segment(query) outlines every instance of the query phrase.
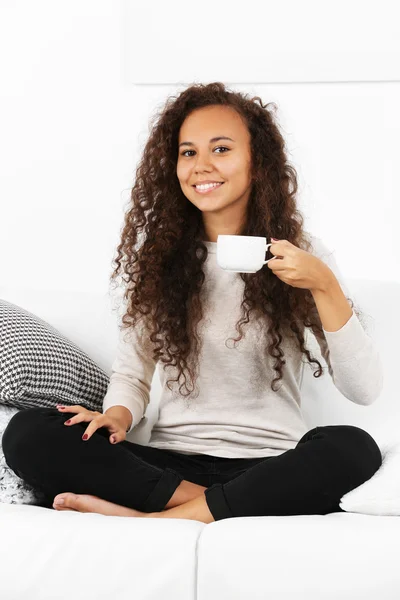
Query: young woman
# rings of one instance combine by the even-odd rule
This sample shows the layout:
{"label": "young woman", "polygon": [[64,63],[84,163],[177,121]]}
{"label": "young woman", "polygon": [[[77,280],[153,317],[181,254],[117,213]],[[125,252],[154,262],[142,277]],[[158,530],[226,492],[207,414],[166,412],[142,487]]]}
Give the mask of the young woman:
{"label": "young woman", "polygon": [[[335,386],[353,403],[367,406],[378,398],[382,385],[382,368],[377,349],[363,328],[334,261],[320,240],[304,232],[302,216],[296,207],[297,177],[285,154],[285,144],[269,105],[217,83],[193,85],[167,102],[151,132],[138,167],[112,278],[124,273],[126,310],[102,414],[77,405],[57,409],[39,408],[20,411],[11,420],[2,440],[6,460],[19,475],[44,491],[55,509],[130,516],[195,519],[206,523],[229,517],[270,515],[325,514],[338,511],[341,497],[374,475],[383,460],[374,438],[358,427],[343,425],[321,426],[308,431],[302,416],[300,387],[305,360],[318,366],[315,377],[322,376],[323,368],[306,347],[307,333],[315,335]],[[261,236],[273,241],[270,251],[277,258],[255,273],[232,273],[219,268],[216,259],[217,234]],[[159,415],[147,446],[126,441],[126,436],[144,417],[155,365],[159,364],[162,389]]]}

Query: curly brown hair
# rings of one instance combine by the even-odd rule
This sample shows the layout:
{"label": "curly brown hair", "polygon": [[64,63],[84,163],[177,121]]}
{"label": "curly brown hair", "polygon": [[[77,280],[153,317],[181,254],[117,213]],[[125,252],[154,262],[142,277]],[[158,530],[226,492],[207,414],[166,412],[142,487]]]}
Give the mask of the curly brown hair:
{"label": "curly brown hair", "polygon": [[[177,376],[166,383],[181,381],[178,393],[191,396],[198,373],[198,358],[202,342],[196,327],[204,317],[200,294],[205,278],[202,267],[208,255],[202,214],[184,195],[177,177],[178,143],[180,129],[187,116],[194,110],[208,106],[224,105],[235,109],[247,125],[251,141],[251,190],[247,208],[246,221],[241,231],[242,235],[284,239],[307,251],[312,249],[311,237],[303,231],[303,218],[296,206],[297,178],[295,168],[288,163],[284,139],[272,114],[277,108],[273,102],[264,106],[259,96],[250,98],[246,94],[230,91],[221,82],[191,85],[177,96],[168,99],[160,115],[155,117],[152,129],[136,171],[136,181],[131,191],[130,204],[126,212],[116,259],[112,263],[117,265],[111,276],[113,282],[122,271],[127,285],[124,296],[128,306],[122,320],[122,328],[132,327],[142,318],[147,337],[153,344],[153,359],[177,368]],[[243,336],[242,325],[248,323],[251,310],[267,324],[266,349],[275,360],[274,368],[278,375],[271,383],[272,390],[277,391],[274,386],[282,377],[284,354],[280,347],[284,335],[293,337],[299,350],[306,355],[309,362],[319,366],[313,377],[320,377],[323,371],[320,363],[305,346],[305,327],[310,328],[316,337],[324,338],[321,321],[310,290],[288,286],[265,267],[253,274],[239,273],[245,285],[240,318],[236,325],[240,341]],[[192,389],[188,389],[185,368],[190,376]],[[349,298],[353,311],[360,315]],[[181,391],[185,384],[188,394]]]}

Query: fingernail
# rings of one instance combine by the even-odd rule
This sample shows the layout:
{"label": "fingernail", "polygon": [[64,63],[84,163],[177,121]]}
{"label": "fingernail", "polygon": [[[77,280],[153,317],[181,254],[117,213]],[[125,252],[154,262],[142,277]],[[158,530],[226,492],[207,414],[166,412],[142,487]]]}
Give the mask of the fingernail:
{"label": "fingernail", "polygon": [[65,500],[63,499],[58,499],[54,501],[54,504],[60,505],[58,504],[64,504],[65,502]]}
{"label": "fingernail", "polygon": [[115,441],[117,440],[113,437],[111,437],[112,444],[113,443],[117,442]]}
{"label": "fingernail", "polygon": [[85,433],[82,437],[83,440],[87,440],[88,439],[88,435],[86,434]]}
{"label": "fingernail", "polygon": [[67,424],[68,424],[72,421],[70,420],[68,420],[64,423]]}

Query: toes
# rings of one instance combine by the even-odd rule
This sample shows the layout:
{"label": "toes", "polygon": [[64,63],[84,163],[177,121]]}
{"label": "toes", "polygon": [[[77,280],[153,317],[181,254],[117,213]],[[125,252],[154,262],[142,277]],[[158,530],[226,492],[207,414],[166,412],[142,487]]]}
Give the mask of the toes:
{"label": "toes", "polygon": [[63,510],[67,509],[74,509],[76,502],[77,496],[72,493],[63,493],[58,495],[54,498],[53,505],[55,509]]}

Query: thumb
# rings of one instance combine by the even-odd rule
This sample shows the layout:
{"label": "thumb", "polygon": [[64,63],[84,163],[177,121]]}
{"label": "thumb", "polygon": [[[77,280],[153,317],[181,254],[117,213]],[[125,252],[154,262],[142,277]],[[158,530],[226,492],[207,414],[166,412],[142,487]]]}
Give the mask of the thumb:
{"label": "thumb", "polygon": [[122,425],[118,422],[119,423],[113,423],[110,428],[109,430],[111,434],[109,438],[110,442],[114,444],[124,440],[125,439],[124,434],[124,426]]}

